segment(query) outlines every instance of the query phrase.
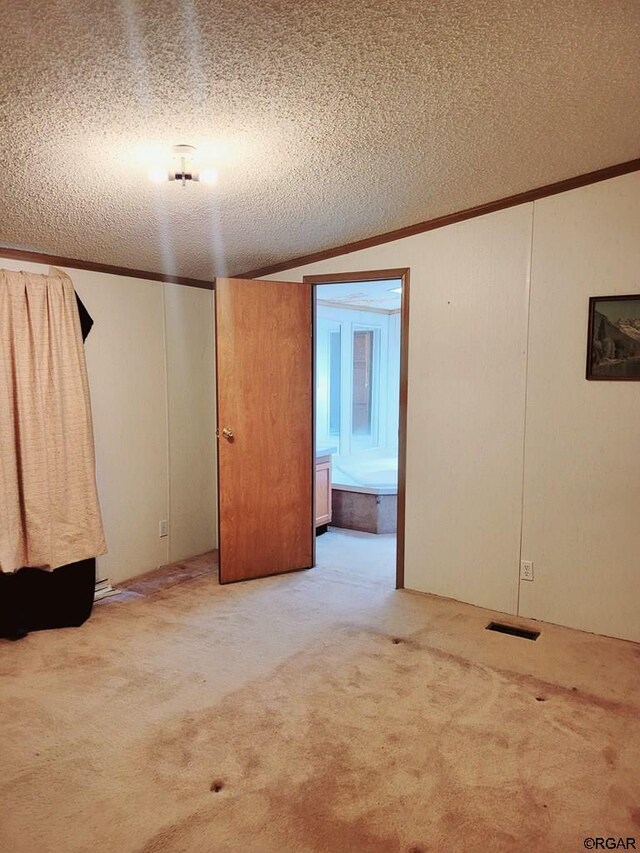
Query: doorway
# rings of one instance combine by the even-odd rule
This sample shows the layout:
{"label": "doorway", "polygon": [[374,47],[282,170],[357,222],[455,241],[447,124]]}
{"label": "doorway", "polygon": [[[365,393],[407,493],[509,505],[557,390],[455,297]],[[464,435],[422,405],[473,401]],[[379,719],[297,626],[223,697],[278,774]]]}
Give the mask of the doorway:
{"label": "doorway", "polygon": [[398,588],[404,588],[404,545],[405,523],[407,365],[408,357],[409,269],[401,269],[305,276],[303,281],[314,286],[313,328],[314,348],[313,377],[313,414],[315,445],[315,524],[317,536],[316,552],[320,557],[350,551],[352,562],[367,564],[383,583],[387,578]]}

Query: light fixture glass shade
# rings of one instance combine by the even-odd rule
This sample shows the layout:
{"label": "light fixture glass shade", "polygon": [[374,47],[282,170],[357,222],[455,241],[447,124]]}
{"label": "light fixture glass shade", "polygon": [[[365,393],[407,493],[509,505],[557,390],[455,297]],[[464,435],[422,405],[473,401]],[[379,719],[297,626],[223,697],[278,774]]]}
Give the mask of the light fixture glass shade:
{"label": "light fixture glass shade", "polygon": [[202,170],[199,175],[199,180],[204,183],[209,185],[213,185],[217,183],[218,177],[217,170],[211,167],[209,167]]}
{"label": "light fixture glass shade", "polygon": [[181,183],[183,187],[189,182],[200,182],[210,185],[216,184],[218,179],[218,172],[214,167],[204,164],[196,154],[196,147],[189,145],[182,144],[173,146],[169,155],[164,159],[159,157],[157,151],[153,151],[153,160],[147,162],[147,175],[149,180],[154,183],[160,184],[168,181]]}
{"label": "light fixture glass shade", "polygon": [[156,183],[162,183],[166,181],[168,177],[168,173],[167,169],[159,167],[153,167],[148,170],[148,177],[151,182]]}

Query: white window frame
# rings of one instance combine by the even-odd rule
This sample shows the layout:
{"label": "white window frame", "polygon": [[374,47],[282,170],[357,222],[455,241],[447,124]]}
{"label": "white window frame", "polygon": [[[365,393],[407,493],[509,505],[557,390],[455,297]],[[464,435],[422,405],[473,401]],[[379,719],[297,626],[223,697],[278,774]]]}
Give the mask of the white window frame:
{"label": "white window frame", "polygon": [[[389,315],[352,309],[318,305],[316,354],[317,374],[323,370],[324,384],[316,387],[316,441],[319,446],[338,446],[338,453],[343,456],[361,454],[387,445],[388,418],[380,418],[380,389],[386,387],[388,366],[389,328]],[[353,389],[353,340],[355,331],[374,331],[372,406],[372,434],[365,436],[352,435]],[[340,436],[330,435],[330,332],[339,330],[341,335],[341,395]]]}

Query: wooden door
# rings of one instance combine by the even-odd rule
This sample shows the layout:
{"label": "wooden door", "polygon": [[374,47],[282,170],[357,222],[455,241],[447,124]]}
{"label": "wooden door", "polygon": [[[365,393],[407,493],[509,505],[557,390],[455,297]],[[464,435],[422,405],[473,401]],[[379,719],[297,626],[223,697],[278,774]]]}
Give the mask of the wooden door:
{"label": "wooden door", "polygon": [[228,583],[311,567],[314,561],[312,385],[312,285],[294,283],[217,278],[215,294],[218,454],[219,544],[220,583]]}

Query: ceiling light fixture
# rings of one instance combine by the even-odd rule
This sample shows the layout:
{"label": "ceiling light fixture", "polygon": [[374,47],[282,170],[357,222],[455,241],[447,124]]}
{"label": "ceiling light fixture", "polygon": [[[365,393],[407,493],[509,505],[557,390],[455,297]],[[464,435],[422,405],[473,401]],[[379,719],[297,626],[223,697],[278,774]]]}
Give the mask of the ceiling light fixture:
{"label": "ceiling light fixture", "polygon": [[179,181],[184,189],[188,182],[201,182],[213,185],[217,180],[217,171],[211,167],[200,169],[195,147],[187,144],[179,144],[173,146],[171,150],[171,159],[168,165],[161,165],[155,164],[148,172],[149,179],[155,183],[162,183],[166,181]]}

